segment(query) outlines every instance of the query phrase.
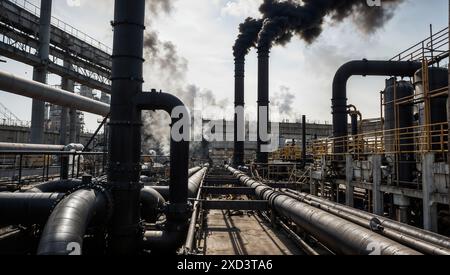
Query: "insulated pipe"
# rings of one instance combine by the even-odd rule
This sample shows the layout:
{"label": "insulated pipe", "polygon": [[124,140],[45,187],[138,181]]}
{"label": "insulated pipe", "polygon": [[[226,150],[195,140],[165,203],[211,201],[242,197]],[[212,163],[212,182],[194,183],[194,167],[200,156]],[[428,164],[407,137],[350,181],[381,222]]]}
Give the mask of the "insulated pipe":
{"label": "insulated pipe", "polygon": [[262,152],[262,148],[267,142],[267,138],[266,134],[268,134],[270,129],[269,114],[269,57],[270,49],[262,47],[258,47],[258,91],[257,130],[257,162],[261,164],[267,164],[268,162],[269,154],[266,152]]}
{"label": "insulated pipe", "polygon": [[205,173],[199,185],[199,186],[195,200],[193,204],[193,209],[190,221],[189,228],[187,233],[187,237],[184,246],[184,254],[188,254],[192,253],[194,245],[195,234],[197,226],[197,221],[199,214],[200,206],[201,202],[200,202],[202,195],[202,188],[204,183],[203,178],[204,180]]}
{"label": "insulated pipe", "polygon": [[235,166],[240,166],[244,165],[245,145],[245,115],[244,111],[245,103],[245,83],[244,79],[245,75],[245,57],[240,57],[235,59],[235,106],[234,129],[234,162],[233,160]]}
{"label": "insulated pipe", "polygon": [[21,225],[44,224],[47,220],[51,213],[51,210],[56,203],[64,196],[58,193],[35,193],[37,194],[29,193],[8,193],[0,193],[0,225]]}
{"label": "insulated pipe", "polygon": [[380,234],[428,255],[450,255],[450,249],[449,249],[433,244],[424,241],[382,226],[381,222],[377,219],[373,218],[370,220],[359,217],[349,212],[338,210],[336,207],[321,203],[312,200],[308,200],[308,196],[306,194],[302,194],[289,190],[284,190],[288,196],[306,203],[310,205],[321,209],[327,212],[355,223],[368,229],[375,230]]}
{"label": "insulated pipe", "polygon": [[289,192],[297,195],[305,200],[310,200],[315,202],[348,214],[353,215],[364,220],[368,222],[374,219],[379,220],[382,227],[395,231],[407,236],[438,246],[448,249],[450,249],[450,239],[444,236],[431,232],[427,231],[405,224],[380,216],[372,214],[359,210],[335,203],[326,200],[318,197],[307,194],[290,191]]}
{"label": "insulated pipe", "polygon": [[56,181],[51,181],[39,184],[35,186],[31,189],[27,190],[26,193],[65,193],[77,188],[84,184],[81,180],[58,180]]}
{"label": "insulated pipe", "polygon": [[198,166],[199,167],[194,167],[188,170],[188,176],[190,177],[194,175],[196,173],[202,169],[202,167]]}
{"label": "insulated pipe", "polygon": [[56,145],[36,144],[31,144],[11,143],[0,143],[0,151],[52,151],[61,151],[66,147],[63,145]]}
{"label": "insulated pipe", "polygon": [[[190,124],[191,121],[188,109],[185,106],[183,102],[173,95],[165,93],[151,92],[140,93],[134,97],[135,106],[140,110],[153,110],[151,111],[161,110],[166,112],[172,117],[172,121],[171,125],[172,129],[171,133],[170,152],[170,178],[169,199],[171,207],[179,211],[184,208],[187,208],[181,211],[187,211],[188,186],[189,154]],[[174,137],[175,134],[181,134],[178,141]],[[183,126],[175,132],[174,126]],[[178,114],[173,113],[179,111],[181,112]]]}
{"label": "insulated pipe", "polygon": [[143,79],[143,62],[144,34],[145,0],[115,0],[114,17],[113,25],[114,31],[112,62],[111,93],[110,137],[109,150],[108,184],[112,191],[114,202],[114,208],[109,230],[109,249],[111,254],[137,254],[140,246],[141,236],[141,230],[139,210],[140,206],[139,200],[142,187],[140,183],[141,159],[141,129],[142,125],[141,112],[132,102],[134,96],[142,91]]}
{"label": "insulated pipe", "polygon": [[163,207],[166,202],[163,196],[159,192],[154,189],[150,187],[146,187],[141,190],[141,195],[140,199],[141,203],[141,216],[146,222],[153,223],[157,221],[159,210]]}
{"label": "insulated pipe", "polygon": [[[343,138],[348,136],[347,101],[347,83],[351,76],[358,75],[366,76],[370,75],[375,76],[396,76],[403,77],[414,76],[414,73],[422,67],[422,64],[418,62],[400,61],[376,61],[362,60],[360,61],[352,61],[347,63],[340,67],[335,76],[333,82],[333,95],[332,102],[333,124],[333,134],[334,138]],[[346,144],[344,140],[342,143],[335,143],[335,153],[344,153],[346,148]]]}
{"label": "insulated pipe", "polygon": [[41,83],[16,76],[10,73],[0,72],[0,90],[11,93],[31,98],[61,106],[70,108],[74,108],[78,110],[106,117],[109,113],[109,105],[60,89],[51,87]]}
{"label": "insulated pipe", "polygon": [[[40,255],[69,255],[72,253],[82,253],[84,235],[90,223],[96,220],[106,222],[106,218],[108,210],[108,200],[104,192],[90,189],[80,190],[64,198],[56,207],[50,216],[44,228],[40,241],[37,254]],[[75,245],[81,251],[72,251]]]}
{"label": "insulated pipe", "polygon": [[252,179],[239,171],[227,165],[227,168],[242,184],[255,189],[257,196],[262,199],[269,201],[270,205],[281,215],[292,220],[296,224],[305,230],[335,252],[345,254],[368,255],[372,253],[378,253],[382,255],[420,255],[420,253],[405,246],[384,237],[360,226],[356,225],[336,216],[289,197],[263,184]]}
{"label": "insulated pipe", "polygon": [[[166,230],[162,231],[149,231],[145,232],[143,242],[143,246],[145,249],[149,249],[153,251],[171,252],[175,251],[182,246],[186,240],[186,236],[188,229],[187,225],[185,228],[183,223],[182,225],[183,227],[176,230],[174,230],[168,222]],[[198,172],[190,178],[190,186],[196,186],[198,190],[202,184],[208,168],[204,168]],[[195,196],[198,194],[194,194],[194,198]]]}
{"label": "insulated pipe", "polygon": [[[207,168],[204,168],[199,170],[195,173],[190,176],[188,186],[188,198],[195,198],[198,191],[199,185],[199,174],[204,173],[205,173]],[[148,186],[155,190],[162,195],[164,199],[169,200],[170,200],[170,197],[169,186]]]}

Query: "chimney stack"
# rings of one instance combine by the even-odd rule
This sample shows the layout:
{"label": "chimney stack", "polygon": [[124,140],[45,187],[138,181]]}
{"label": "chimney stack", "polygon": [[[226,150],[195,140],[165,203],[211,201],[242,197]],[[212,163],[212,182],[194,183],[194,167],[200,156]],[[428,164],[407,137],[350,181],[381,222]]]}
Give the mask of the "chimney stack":
{"label": "chimney stack", "polygon": [[233,161],[235,166],[244,165],[244,157],[245,125],[245,116],[243,110],[245,103],[245,90],[244,86],[245,74],[245,57],[237,57],[235,60],[235,106],[234,129],[234,157]]}
{"label": "chimney stack", "polygon": [[[258,47],[258,108],[257,143],[257,163],[264,164],[268,164],[268,153],[261,150],[261,146],[267,144],[267,141],[262,141],[261,130],[261,123],[262,115],[265,115],[264,119],[266,120],[267,124],[266,126],[267,132],[270,132],[269,109],[269,57],[270,49],[265,47]],[[261,111],[264,107],[268,110],[265,113]]]}

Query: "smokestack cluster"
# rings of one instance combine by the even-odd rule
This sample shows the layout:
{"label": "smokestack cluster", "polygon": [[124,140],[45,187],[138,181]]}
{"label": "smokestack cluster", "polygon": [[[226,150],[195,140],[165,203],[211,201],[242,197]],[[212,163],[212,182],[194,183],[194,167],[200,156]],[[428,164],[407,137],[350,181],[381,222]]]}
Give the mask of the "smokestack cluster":
{"label": "smokestack cluster", "polygon": [[[268,108],[269,104],[269,67],[269,57],[270,49],[275,45],[287,45],[295,35],[310,44],[322,33],[326,16],[330,18],[332,22],[340,22],[346,18],[351,17],[360,30],[365,33],[371,33],[381,27],[393,17],[396,7],[405,0],[386,0],[382,2],[382,6],[369,6],[366,0],[304,0],[300,1],[292,0],[264,0],[259,9],[262,15],[261,19],[248,18],[239,27],[240,32],[233,48],[234,55],[236,62],[236,69],[240,69],[240,65],[251,48],[256,46],[258,50],[258,107]],[[267,164],[267,154],[261,152],[260,125],[258,113],[258,162]],[[236,98],[242,97],[243,89],[239,85],[243,80],[241,75],[236,72],[236,88],[235,92],[240,94]],[[235,157],[239,152],[240,145],[235,140]],[[235,121],[235,130],[237,122],[238,116]],[[242,106],[244,102],[239,102]]]}

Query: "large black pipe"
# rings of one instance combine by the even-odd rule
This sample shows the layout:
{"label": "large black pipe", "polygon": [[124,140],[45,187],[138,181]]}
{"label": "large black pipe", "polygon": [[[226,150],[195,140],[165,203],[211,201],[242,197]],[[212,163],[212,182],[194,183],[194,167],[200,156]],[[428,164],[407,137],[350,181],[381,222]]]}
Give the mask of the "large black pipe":
{"label": "large black pipe", "polygon": [[[147,231],[144,235],[143,246],[145,249],[149,249],[154,252],[157,251],[166,253],[175,251],[182,246],[183,243],[186,239],[188,228],[187,224],[180,224],[181,227],[177,230],[173,230],[173,228],[168,223],[168,227],[163,231]],[[197,192],[202,184],[208,168],[204,168],[189,178],[189,184],[190,188],[196,188]],[[197,194],[193,194],[193,198],[195,198]]]}
{"label": "large black pipe", "polygon": [[239,166],[244,165],[245,147],[245,116],[244,112],[245,102],[245,57],[235,58],[235,106],[234,129],[234,165]]}
{"label": "large black pipe", "polygon": [[51,210],[54,206],[64,195],[57,193],[0,193],[0,225],[23,225],[44,224],[47,220],[51,213]]}
{"label": "large black pipe", "polygon": [[[161,110],[166,112],[172,117],[170,151],[170,163],[171,167],[170,176],[169,201],[170,201],[169,211],[167,215],[168,223],[172,224],[176,227],[187,222],[188,217],[186,216],[188,212],[187,202],[188,196],[188,183],[189,179],[188,175],[189,165],[189,150],[190,128],[191,119],[188,110],[182,101],[173,95],[165,93],[151,92],[147,93],[140,93],[134,97],[135,106],[140,110],[153,110],[151,111]],[[175,134],[180,134],[181,140],[175,140],[173,127],[183,122],[187,123]],[[177,118],[172,112],[176,109],[182,113]]]}
{"label": "large black pipe", "polygon": [[55,180],[57,181],[52,181],[41,183],[26,191],[26,193],[65,193],[82,185],[84,183],[80,180]]}
{"label": "large black pipe", "polygon": [[308,194],[299,193],[295,191],[288,191],[297,195],[304,200],[309,200],[333,209],[340,212],[344,215],[352,215],[356,217],[364,220],[368,222],[375,219],[379,221],[381,226],[392,231],[398,232],[402,236],[407,236],[436,246],[445,248],[450,250],[450,239],[444,236],[418,228],[402,223],[363,211],[343,205],[329,201],[325,199],[315,196]]}
{"label": "large black pipe", "polygon": [[420,253],[407,247],[360,226],[349,222],[343,219],[319,209],[294,199],[263,184],[252,179],[241,172],[228,166],[227,168],[242,184],[255,189],[257,196],[261,199],[269,201],[271,207],[284,217],[288,218],[335,252],[340,254],[363,255],[367,255],[372,253],[374,248],[379,248],[377,252],[382,255],[419,255]]}
{"label": "large black pipe", "polygon": [[140,163],[141,147],[141,112],[132,101],[134,96],[142,91],[143,79],[143,47],[145,7],[145,0],[115,0],[114,26],[114,36],[112,62],[112,75],[111,79],[112,85],[110,128],[108,183],[112,191],[114,202],[114,209],[109,230],[109,248],[111,254],[136,254],[140,246],[140,224],[139,205],[140,191],[142,187],[139,181],[141,167]]}
{"label": "large black pipe", "polygon": [[[367,75],[378,76],[387,76],[412,77],[416,71],[422,67],[422,64],[417,62],[401,61],[376,61],[363,60],[359,61],[352,61],[347,63],[340,67],[335,76],[333,82],[333,95],[332,102],[333,124],[333,134],[334,138],[344,138],[348,136],[347,101],[347,83],[350,77],[356,75],[369,76]],[[334,149],[337,154],[346,152],[346,145],[345,140],[336,143]]]}
{"label": "large black pipe", "polygon": [[161,211],[162,208],[166,202],[163,196],[159,192],[154,189],[150,187],[146,187],[141,190],[141,196],[140,200],[141,202],[141,216],[143,220],[150,223],[154,223],[157,221],[158,215]]}
{"label": "large black pipe", "polygon": [[[269,117],[269,59],[270,49],[263,47],[258,47],[258,107],[257,114],[258,112],[257,131],[257,162],[261,164],[267,164],[269,155],[268,152],[263,152],[262,147],[268,143],[265,135],[269,133],[270,126]],[[267,124],[262,123],[264,119]],[[265,133],[262,128],[265,128]]]}
{"label": "large black pipe", "polygon": [[443,247],[443,246],[423,240],[423,237],[429,234],[425,231],[419,235],[413,236],[409,235],[406,231],[399,232],[391,228],[382,226],[385,219],[380,220],[374,216],[371,218],[364,218],[371,215],[362,211],[318,198],[314,199],[312,195],[306,194],[302,194],[292,190],[283,190],[287,195],[313,206],[317,207],[332,214],[350,221],[369,229],[377,230],[378,233],[421,252],[430,255],[450,255],[450,249]]}
{"label": "large black pipe", "polygon": [[[89,225],[95,220],[103,221],[103,223],[107,223],[108,199],[104,191],[99,191],[91,189],[87,190],[80,190],[69,195],[60,202],[53,211],[48,220],[43,231],[40,241],[37,254],[40,255],[69,255],[73,253],[81,254],[82,250],[85,233]],[[79,249],[79,251],[74,251],[71,249]]]}
{"label": "large black pipe", "polygon": [[[188,190],[188,198],[193,199],[191,198],[195,198],[198,191],[199,185],[199,181],[198,177],[206,172],[206,168],[203,168],[194,173],[189,177]],[[168,186],[148,186],[151,188],[155,190],[162,195],[165,200],[170,200],[170,193],[169,191],[170,187]]]}

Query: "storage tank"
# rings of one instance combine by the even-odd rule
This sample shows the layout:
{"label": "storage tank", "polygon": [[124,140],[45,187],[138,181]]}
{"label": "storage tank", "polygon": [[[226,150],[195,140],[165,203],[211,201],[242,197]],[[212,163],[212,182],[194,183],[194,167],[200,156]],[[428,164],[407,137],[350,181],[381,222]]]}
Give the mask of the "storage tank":
{"label": "storage tank", "polygon": [[[447,95],[443,95],[441,96],[430,98],[430,124],[438,124],[447,122]],[[429,91],[431,92],[448,86],[448,70],[444,68],[430,67],[429,70]],[[422,98],[424,94],[423,79],[423,69],[416,71],[415,78],[415,95],[417,99]],[[419,121],[420,125],[426,125],[425,112],[425,103],[418,103],[418,109]],[[432,150],[438,151],[442,149],[440,143],[440,135],[432,137]],[[438,133],[442,130],[440,125],[431,127],[431,131]],[[447,142],[449,138],[444,134],[444,149],[446,150],[448,146]],[[448,125],[444,124],[444,130],[448,129]]]}
{"label": "storage tank", "polygon": [[[384,92],[385,120],[384,126],[385,134],[385,149],[392,161],[397,160],[394,164],[396,172],[398,171],[398,181],[403,182],[412,182],[413,178],[413,172],[415,165],[415,158],[413,153],[414,149],[414,136],[412,127],[414,126],[414,109],[412,103],[407,103],[398,105],[398,109],[395,108],[395,101],[399,102],[408,97],[412,98],[414,95],[414,86],[409,81],[396,81],[396,78],[391,78],[386,81],[386,88]],[[398,129],[398,140],[396,138],[396,133],[393,129]],[[398,141],[398,143],[399,147],[396,147]],[[400,152],[397,154],[393,153],[395,152]]]}

